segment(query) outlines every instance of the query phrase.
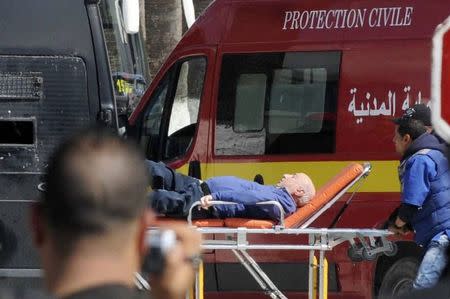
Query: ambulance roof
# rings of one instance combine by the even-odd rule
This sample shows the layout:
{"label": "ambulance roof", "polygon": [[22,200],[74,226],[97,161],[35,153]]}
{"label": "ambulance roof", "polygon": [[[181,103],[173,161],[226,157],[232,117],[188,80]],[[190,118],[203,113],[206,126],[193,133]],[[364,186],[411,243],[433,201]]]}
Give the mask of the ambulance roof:
{"label": "ambulance roof", "polygon": [[450,0],[436,0],[431,3],[419,0],[411,1],[369,1],[365,0],[343,1],[319,1],[307,0],[303,1],[281,0],[217,0],[210,5],[194,24],[183,39],[180,45],[193,44],[204,44],[269,43],[279,43],[296,41],[306,43],[376,40],[377,39],[411,39],[430,38],[437,24],[444,20],[450,12]]}

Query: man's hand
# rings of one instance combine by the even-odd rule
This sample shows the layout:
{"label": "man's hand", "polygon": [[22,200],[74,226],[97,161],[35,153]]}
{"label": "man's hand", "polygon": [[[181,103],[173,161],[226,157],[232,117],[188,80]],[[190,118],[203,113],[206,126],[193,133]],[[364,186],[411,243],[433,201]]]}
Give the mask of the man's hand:
{"label": "man's hand", "polygon": [[193,285],[196,265],[201,253],[200,249],[201,241],[201,236],[198,232],[184,224],[171,224],[164,228],[172,229],[177,235],[177,245],[167,253],[165,267],[163,273],[159,275],[150,277],[150,283],[152,290],[152,298],[159,299],[183,299],[186,293]]}
{"label": "man's hand", "polygon": [[209,202],[213,201],[213,199],[212,195],[208,195],[201,197],[200,202],[201,202],[201,206],[202,208],[207,210],[208,208],[212,206],[213,205]]}
{"label": "man's hand", "polygon": [[406,223],[403,221],[398,217],[397,217],[394,222],[388,226],[388,230],[395,233],[397,235],[405,235],[409,233],[410,231],[407,227]]}
{"label": "man's hand", "polygon": [[411,231],[408,230],[404,230],[406,229],[404,227],[400,228],[398,228],[392,225],[391,224],[388,228],[388,230],[396,234],[397,235],[402,235],[402,236],[407,234]]}

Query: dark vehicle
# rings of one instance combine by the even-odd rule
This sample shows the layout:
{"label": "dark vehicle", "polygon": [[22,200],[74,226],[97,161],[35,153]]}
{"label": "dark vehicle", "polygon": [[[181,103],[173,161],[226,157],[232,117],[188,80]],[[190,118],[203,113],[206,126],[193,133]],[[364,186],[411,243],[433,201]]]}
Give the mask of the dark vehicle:
{"label": "dark vehicle", "polygon": [[106,0],[99,4],[97,0],[5,0],[0,2],[0,193],[0,286],[35,286],[39,284],[41,272],[38,258],[33,248],[28,227],[28,211],[30,203],[36,199],[38,187],[41,183],[48,155],[62,138],[91,123],[101,122],[110,127],[118,129],[117,101],[127,102],[131,98],[139,98],[146,86],[147,66],[139,32],[139,6],[133,6],[139,1],[117,0]]}

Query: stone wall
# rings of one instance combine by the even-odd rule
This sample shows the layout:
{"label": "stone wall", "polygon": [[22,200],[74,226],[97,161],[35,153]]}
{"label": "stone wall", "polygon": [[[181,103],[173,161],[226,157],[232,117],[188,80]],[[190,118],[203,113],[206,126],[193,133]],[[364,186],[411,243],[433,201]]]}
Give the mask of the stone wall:
{"label": "stone wall", "polygon": [[173,49],[182,36],[182,11],[181,0],[145,0],[146,39],[146,43],[149,65],[150,77],[153,78],[163,62],[172,49]]}
{"label": "stone wall", "polygon": [[[141,16],[143,23],[143,35],[145,40],[146,50],[148,57],[150,78],[153,79],[162,64],[181,38],[183,34],[187,29],[182,8],[182,0],[140,0]],[[113,32],[110,30],[105,30],[105,35],[106,41],[110,55],[112,70],[118,69],[117,50],[115,45]],[[214,0],[193,0],[197,18],[203,11],[203,10]]]}
{"label": "stone wall", "polygon": [[[146,30],[145,34],[146,40],[146,48],[149,60],[150,79],[154,77],[164,61],[176,45],[181,38],[183,33],[187,29],[182,8],[182,0],[145,0],[145,16]],[[211,0],[194,0],[194,5],[197,17],[212,1]]]}

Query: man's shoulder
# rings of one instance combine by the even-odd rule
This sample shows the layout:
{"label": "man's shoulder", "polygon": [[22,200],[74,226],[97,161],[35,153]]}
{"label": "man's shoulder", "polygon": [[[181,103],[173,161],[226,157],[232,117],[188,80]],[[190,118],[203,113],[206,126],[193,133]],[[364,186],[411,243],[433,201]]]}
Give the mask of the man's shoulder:
{"label": "man's shoulder", "polygon": [[409,165],[422,163],[433,167],[436,165],[448,165],[448,159],[446,155],[440,151],[435,149],[424,149],[417,152],[409,158],[406,162]]}
{"label": "man's shoulder", "polygon": [[419,164],[434,165],[436,161],[435,161],[437,157],[441,157],[442,153],[440,151],[432,149],[421,149],[423,150],[418,151],[407,160],[407,164],[411,165],[415,164]]}

